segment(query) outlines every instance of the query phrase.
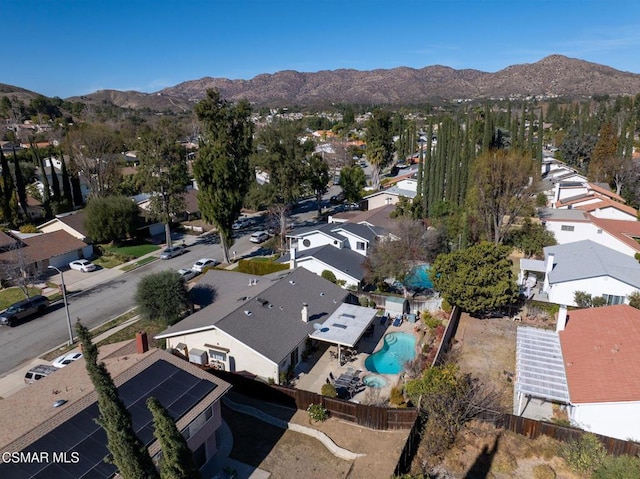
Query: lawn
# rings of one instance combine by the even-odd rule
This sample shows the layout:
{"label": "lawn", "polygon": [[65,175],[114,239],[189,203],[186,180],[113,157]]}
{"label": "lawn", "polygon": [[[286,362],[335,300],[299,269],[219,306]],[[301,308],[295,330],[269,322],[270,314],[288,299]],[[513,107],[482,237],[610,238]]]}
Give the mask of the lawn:
{"label": "lawn", "polygon": [[150,257],[143,258],[140,260],[134,263],[129,264],[120,269],[124,271],[129,271],[136,268],[144,265],[154,261],[158,258],[154,256],[150,256]]}
{"label": "lawn", "polygon": [[140,243],[138,244],[131,244],[123,246],[103,246],[104,250],[110,253],[121,255],[133,258],[137,258],[157,250],[161,248],[156,245],[145,243]]}
{"label": "lawn", "polygon": [[153,337],[165,330],[168,327],[157,321],[153,321],[142,319],[132,324],[109,336],[98,343],[98,346],[109,344],[136,338],[136,333],[140,331],[144,331],[147,333],[149,340],[149,347],[153,348],[154,347],[161,348],[164,343],[164,340],[156,341]]}
{"label": "lawn", "polygon": [[[25,296],[21,289],[16,287],[0,290],[0,311],[4,310],[12,304],[21,300],[25,299]],[[41,290],[37,288],[29,288],[29,292],[30,296],[41,294]]]}
{"label": "lawn", "polygon": [[105,268],[112,268],[118,266],[123,263],[117,257],[113,256],[101,256],[92,261],[95,265]]}

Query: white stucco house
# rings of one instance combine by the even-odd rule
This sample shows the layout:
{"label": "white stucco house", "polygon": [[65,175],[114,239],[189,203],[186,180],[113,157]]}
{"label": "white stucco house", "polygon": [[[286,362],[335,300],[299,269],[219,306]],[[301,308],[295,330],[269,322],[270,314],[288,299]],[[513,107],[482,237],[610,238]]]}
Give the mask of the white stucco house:
{"label": "white stucco house", "polygon": [[[279,383],[283,374],[287,374],[301,362],[310,335],[344,303],[357,305],[357,298],[338,286],[303,268],[296,269],[260,277],[230,271],[210,270],[203,276],[197,286],[203,291],[210,290],[214,292],[212,303],[159,334],[155,339],[166,339],[167,349],[172,349],[195,363],[206,364],[232,372],[243,372]],[[376,312],[370,308],[363,308],[373,313],[371,320]]]}
{"label": "white stucco house", "polygon": [[289,253],[281,257],[278,261],[282,263],[289,262],[291,269],[301,267],[320,275],[323,271],[328,270],[334,274],[338,280],[345,282],[345,286],[357,288],[365,275],[363,263],[374,242],[385,235],[385,230],[365,223],[360,224],[348,223],[330,223],[298,230],[288,235],[289,243]]}
{"label": "white stucco house", "polygon": [[640,222],[635,220],[631,221],[619,219],[607,219],[597,217],[585,211],[576,209],[558,209],[547,208],[538,210],[538,215],[547,230],[553,234],[558,244],[566,244],[588,239],[631,257],[640,252]]}
{"label": "white stucco house", "polygon": [[604,297],[608,305],[627,303],[629,295],[640,290],[640,264],[634,258],[589,240],[573,242],[544,248],[545,260],[522,259],[520,265],[519,283],[526,284],[526,278],[534,274],[543,279],[540,293],[547,297],[549,302],[557,304],[576,306],[574,298],[576,291],[581,291],[589,294],[593,297]]}
{"label": "white stucco house", "polygon": [[640,440],[640,370],[638,366],[640,357],[640,311],[627,305],[618,305],[609,307],[582,309],[568,312],[564,326],[558,322],[559,336],[565,368],[570,401],[568,415],[572,424],[592,432],[625,440]]}
{"label": "white stucco house", "polygon": [[566,307],[560,307],[556,331],[547,330],[525,326],[519,327],[517,331],[515,391],[518,399],[515,406],[515,413],[520,415],[524,412],[528,398],[538,398],[563,405],[573,426],[595,433],[624,440],[638,440],[640,436],[640,370],[637,366],[640,352],[640,311],[628,305],[615,305],[605,307],[582,309],[567,311]]}

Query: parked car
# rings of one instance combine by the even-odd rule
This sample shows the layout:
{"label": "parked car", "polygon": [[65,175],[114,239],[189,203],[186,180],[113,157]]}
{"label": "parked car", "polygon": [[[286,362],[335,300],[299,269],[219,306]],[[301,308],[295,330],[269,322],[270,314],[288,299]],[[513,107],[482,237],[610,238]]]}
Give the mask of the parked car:
{"label": "parked car", "polygon": [[185,282],[190,280],[194,278],[194,277],[199,273],[191,269],[180,269],[176,272],[185,280]]}
{"label": "parked car", "polygon": [[39,294],[13,304],[2,313],[0,315],[0,324],[12,327],[20,321],[25,319],[31,316],[44,314],[49,305],[49,299]]}
{"label": "parked car", "polygon": [[160,259],[167,260],[183,254],[187,251],[183,245],[178,245],[165,248],[160,255]]}
{"label": "parked car", "polygon": [[232,228],[233,230],[237,230],[245,228],[251,225],[252,221],[248,218],[239,218],[233,223]]}
{"label": "parked car", "polygon": [[340,204],[344,202],[345,200],[345,196],[344,192],[342,192],[335,195],[331,196],[329,201],[330,201],[331,204]]}
{"label": "parked car", "polygon": [[198,273],[202,273],[207,267],[213,267],[220,263],[217,260],[209,258],[202,258],[196,261],[191,269],[196,272]]}
{"label": "parked car", "polygon": [[57,371],[59,369],[50,365],[40,364],[30,369],[25,375],[24,379],[25,383],[30,384],[47,376]]}
{"label": "parked car", "polygon": [[73,353],[68,353],[58,357],[52,362],[52,366],[57,368],[61,368],[81,358],[83,354],[79,352]]}
{"label": "parked car", "polygon": [[79,259],[81,260],[76,260],[69,263],[69,266],[71,269],[83,272],[91,272],[97,269],[96,265],[85,259]]}
{"label": "parked car", "polygon": [[254,243],[261,243],[269,239],[269,234],[265,231],[257,231],[259,232],[254,232],[250,237],[250,241]]}

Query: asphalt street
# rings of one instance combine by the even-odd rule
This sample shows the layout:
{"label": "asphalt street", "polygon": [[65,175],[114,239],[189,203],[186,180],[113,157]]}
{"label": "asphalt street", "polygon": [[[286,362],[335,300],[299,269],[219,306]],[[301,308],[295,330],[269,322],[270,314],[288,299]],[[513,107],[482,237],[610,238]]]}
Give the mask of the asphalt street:
{"label": "asphalt street", "polygon": [[[100,325],[126,312],[135,306],[134,297],[137,284],[144,275],[167,269],[191,268],[194,262],[200,258],[208,257],[222,261],[223,255],[217,237],[209,235],[194,238],[186,236],[187,252],[180,256],[167,260],[157,260],[134,270],[120,274],[107,270],[90,273],[82,273],[75,271],[64,271],[68,292],[68,307],[72,325],[79,319],[90,329]],[[68,327],[64,305],[61,300],[52,305],[47,314],[14,327],[0,327],[0,376],[5,375],[25,362],[67,342],[69,338]],[[267,218],[259,216],[251,226],[236,233],[235,243],[232,248],[237,258],[259,252],[259,246],[249,242],[250,233],[266,228]],[[293,212],[289,222],[296,227],[307,226],[317,223],[316,216],[317,212],[315,199],[311,198],[300,202]],[[340,191],[340,187],[333,187],[323,196],[323,208],[330,208],[328,198]],[[83,275],[97,275],[93,284],[85,289],[77,287],[82,284]]]}

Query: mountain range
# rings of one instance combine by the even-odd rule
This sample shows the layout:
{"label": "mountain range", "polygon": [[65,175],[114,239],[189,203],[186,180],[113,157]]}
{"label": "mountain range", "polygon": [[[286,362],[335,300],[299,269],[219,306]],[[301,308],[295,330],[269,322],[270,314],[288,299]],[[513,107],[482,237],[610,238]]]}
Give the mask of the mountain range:
{"label": "mountain range", "polygon": [[[437,65],[416,69],[405,67],[367,71],[345,69],[307,73],[288,70],[270,74],[261,74],[249,80],[235,80],[208,77],[184,82],[153,93],[144,93],[133,91],[101,90],[91,94],[67,99],[89,103],[110,103],[127,108],[147,108],[158,111],[169,109],[175,111],[190,110],[196,102],[203,98],[208,88],[218,88],[223,98],[233,101],[245,98],[257,106],[321,106],[335,103],[403,105],[434,103],[444,100],[519,97],[536,96],[550,97],[557,96],[575,98],[593,95],[635,95],[640,93],[640,74],[620,71],[607,66],[558,55],[551,55],[535,63],[514,65],[493,73],[470,69],[457,70],[449,67]],[[11,95],[10,89],[20,90],[20,96],[24,96],[27,90],[0,84],[0,95]]]}

